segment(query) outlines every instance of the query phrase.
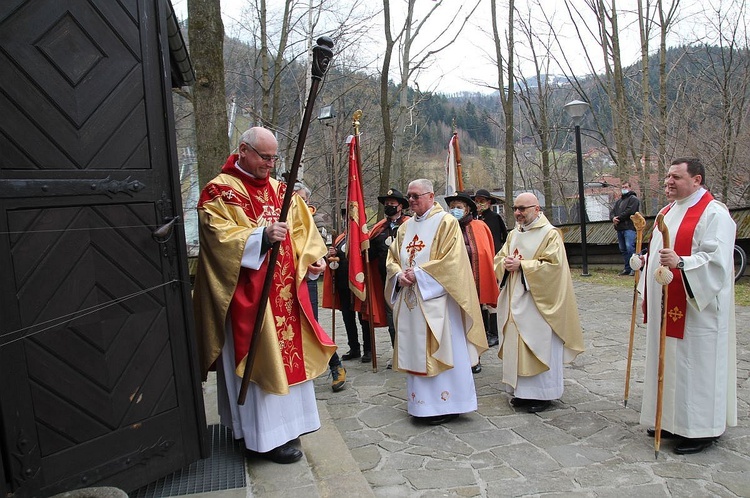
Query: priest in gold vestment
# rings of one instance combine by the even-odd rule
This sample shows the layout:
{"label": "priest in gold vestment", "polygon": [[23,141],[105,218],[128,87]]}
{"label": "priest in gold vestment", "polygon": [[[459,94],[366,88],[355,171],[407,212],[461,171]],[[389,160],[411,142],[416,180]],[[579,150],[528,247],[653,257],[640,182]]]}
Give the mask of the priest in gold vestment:
{"label": "priest in gold vestment", "polygon": [[423,179],[410,182],[406,197],[415,216],[401,225],[387,255],[386,299],[392,305],[396,331],[393,368],[407,374],[407,405],[409,414],[429,424],[436,425],[452,420],[459,414],[477,410],[477,399],[471,367],[478,363],[480,354],[488,348],[476,288],[473,284],[471,268],[458,221],[446,213],[439,204],[435,203],[432,182]]}
{"label": "priest in gold vestment", "polygon": [[537,197],[531,193],[522,193],[515,199],[513,211],[518,225],[509,234],[504,246],[495,258],[495,272],[501,288],[498,304],[498,318],[501,346],[498,354],[503,360],[503,374],[502,381],[514,396],[510,401],[514,406],[535,413],[549,408],[552,400],[560,398],[563,392],[563,364],[571,362],[583,349],[583,337],[562,235],[549,222],[541,211]]}
{"label": "priest in gold vestment", "polygon": [[[238,153],[228,158],[220,173],[202,191],[198,206],[200,243],[201,247],[194,291],[194,307],[202,373],[205,380],[209,369],[216,368],[219,412],[222,424],[231,428],[236,439],[243,439],[247,449],[277,463],[291,463],[300,459],[303,453],[289,443],[302,434],[317,430],[320,426],[312,380],[326,370],[328,360],[336,348],[314,317],[305,279],[308,274],[318,274],[324,270],[325,244],[316,228],[309,210],[297,195],[293,196],[287,221],[281,224],[278,220],[286,185],[269,177],[277,157],[277,141],[271,132],[263,128],[252,128],[243,133]],[[251,337],[259,311],[259,299],[268,267],[266,254],[276,241],[281,244],[259,338]],[[251,340],[260,340],[245,403],[240,406],[237,401]]]}

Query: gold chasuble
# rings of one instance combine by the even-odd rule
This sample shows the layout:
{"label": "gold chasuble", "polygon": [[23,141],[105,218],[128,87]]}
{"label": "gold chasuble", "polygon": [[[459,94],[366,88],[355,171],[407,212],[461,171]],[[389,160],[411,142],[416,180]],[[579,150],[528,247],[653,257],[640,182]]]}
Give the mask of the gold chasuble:
{"label": "gold chasuble", "polygon": [[[396,280],[394,276],[408,266],[418,267],[428,274],[444,288],[448,295],[426,300],[422,300],[422,293],[417,284],[399,290],[393,308],[394,319],[397,331],[394,352],[394,368],[415,375],[431,377],[454,367],[448,323],[444,298],[453,299],[459,306],[471,364],[476,364],[479,356],[488,348],[478,299],[470,264],[459,225],[456,219],[446,214],[440,205],[436,204],[422,217],[413,217],[399,227],[394,243],[388,249],[385,297],[394,296]],[[415,347],[400,348],[399,341],[404,333]],[[418,368],[404,368],[403,365],[419,365]],[[412,358],[399,358],[408,352]]]}
{"label": "gold chasuble", "polygon": [[[545,214],[541,215],[521,232],[518,228],[511,231],[502,249],[495,257],[495,273],[502,286],[498,302],[498,325],[504,336],[498,356],[510,365],[517,362],[516,371],[518,376],[533,376],[550,369],[542,358],[549,357],[550,336],[542,331],[533,323],[540,319],[564,342],[563,363],[570,363],[585,347],[572,282],[561,233],[547,221]],[[511,255],[522,260],[520,271],[506,272],[504,268],[505,258]],[[527,305],[526,301],[530,297],[533,304]]]}
{"label": "gold chasuble", "polygon": [[[241,265],[247,241],[253,232],[278,220],[286,185],[271,178],[263,179],[254,178],[236,167],[237,155],[231,155],[220,173],[204,188],[198,204],[200,249],[193,299],[202,373],[204,380],[221,352],[225,339],[225,331],[231,331],[234,340],[236,375],[243,376],[259,305],[258,301],[268,267],[267,256],[257,271]],[[326,247],[315,225],[310,210],[293,195],[287,222],[289,229],[288,235],[281,245],[263,321],[259,344],[250,379],[266,392],[283,395],[289,393],[289,387],[314,378],[326,370],[328,361],[336,348],[326,333],[314,318],[305,278],[308,266],[326,254]]]}

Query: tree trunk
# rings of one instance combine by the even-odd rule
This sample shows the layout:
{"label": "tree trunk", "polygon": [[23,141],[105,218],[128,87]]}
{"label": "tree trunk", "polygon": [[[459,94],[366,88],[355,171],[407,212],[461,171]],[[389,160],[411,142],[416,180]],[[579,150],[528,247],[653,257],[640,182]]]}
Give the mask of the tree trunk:
{"label": "tree trunk", "polygon": [[229,150],[227,127],[228,125],[226,106],[223,52],[224,31],[220,9],[220,0],[188,0],[188,29],[191,57],[196,74],[196,82],[193,88],[193,97],[199,182],[202,187],[215,176],[226,160]]}

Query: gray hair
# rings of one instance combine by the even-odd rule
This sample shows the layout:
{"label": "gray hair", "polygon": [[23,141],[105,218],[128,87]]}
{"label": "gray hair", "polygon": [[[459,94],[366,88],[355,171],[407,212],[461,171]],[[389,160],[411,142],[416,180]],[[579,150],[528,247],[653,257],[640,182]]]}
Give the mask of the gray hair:
{"label": "gray hair", "polygon": [[425,192],[434,193],[434,189],[432,181],[422,178],[424,179],[416,179],[409,183],[409,187],[415,186],[421,188]]}
{"label": "gray hair", "polygon": [[258,142],[260,141],[262,136],[265,135],[275,141],[276,139],[273,133],[269,130],[265,128],[261,127],[252,127],[243,132],[240,141],[254,147],[258,146]]}
{"label": "gray hair", "polygon": [[301,182],[300,183],[299,181],[294,184],[293,191],[296,192],[303,190],[308,198],[311,196],[311,190]]}

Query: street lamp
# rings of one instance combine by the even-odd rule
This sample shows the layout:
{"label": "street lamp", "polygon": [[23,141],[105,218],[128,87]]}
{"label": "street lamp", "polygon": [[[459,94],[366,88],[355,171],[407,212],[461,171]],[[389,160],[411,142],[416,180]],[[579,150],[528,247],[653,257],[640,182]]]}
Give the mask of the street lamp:
{"label": "street lamp", "polygon": [[333,228],[335,233],[339,233],[339,208],[340,204],[339,193],[339,177],[336,165],[336,134],[335,129],[332,124],[329,125],[329,121],[332,121],[335,117],[335,113],[333,105],[327,105],[320,108],[318,119],[318,121],[326,126],[330,126],[332,127],[332,140],[333,146],[331,154],[331,171],[334,178],[334,187],[335,191],[333,200],[335,203],[331,211],[333,222]]}
{"label": "street lamp", "polygon": [[582,276],[591,276],[588,272],[586,229],[586,214],[583,175],[583,168],[580,124],[584,114],[589,107],[589,103],[579,100],[575,100],[566,104],[564,108],[571,119],[575,127],[575,132],[577,163],[578,184],[579,202],[579,217],[581,236]]}

